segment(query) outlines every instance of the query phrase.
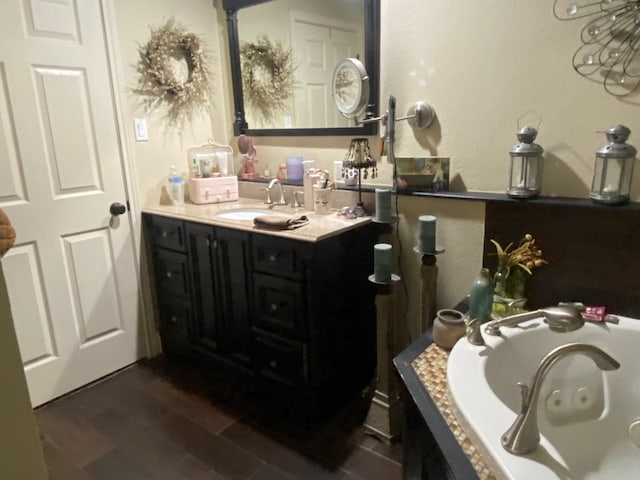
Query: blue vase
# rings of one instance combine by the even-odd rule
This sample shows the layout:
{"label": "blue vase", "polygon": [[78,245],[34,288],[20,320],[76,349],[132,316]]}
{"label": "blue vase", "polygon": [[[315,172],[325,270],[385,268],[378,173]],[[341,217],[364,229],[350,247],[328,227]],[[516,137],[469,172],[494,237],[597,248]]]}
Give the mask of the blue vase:
{"label": "blue vase", "polygon": [[490,321],[493,302],[494,287],[492,278],[487,268],[482,268],[473,283],[470,291],[469,310],[469,315],[471,319],[477,318],[483,323]]}

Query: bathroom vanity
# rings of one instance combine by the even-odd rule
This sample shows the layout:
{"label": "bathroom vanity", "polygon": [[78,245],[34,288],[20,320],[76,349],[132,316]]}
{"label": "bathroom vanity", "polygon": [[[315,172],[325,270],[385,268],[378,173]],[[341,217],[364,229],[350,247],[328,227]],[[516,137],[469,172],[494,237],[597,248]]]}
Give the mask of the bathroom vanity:
{"label": "bathroom vanity", "polygon": [[155,206],[144,209],[143,218],[148,252],[152,261],[158,327],[166,357],[183,359],[202,368],[202,374],[225,373],[274,399],[273,408],[283,403],[285,409],[300,407],[305,417],[318,417],[334,410],[370,383],[375,367],[375,290],[367,279],[373,268],[373,245],[376,239],[375,225],[367,219],[348,219],[334,215],[318,216],[308,212],[309,224],[294,230],[266,230],[255,228],[252,221],[226,219],[219,213],[246,207],[241,201],[236,203],[201,206],[188,204],[183,207]]}

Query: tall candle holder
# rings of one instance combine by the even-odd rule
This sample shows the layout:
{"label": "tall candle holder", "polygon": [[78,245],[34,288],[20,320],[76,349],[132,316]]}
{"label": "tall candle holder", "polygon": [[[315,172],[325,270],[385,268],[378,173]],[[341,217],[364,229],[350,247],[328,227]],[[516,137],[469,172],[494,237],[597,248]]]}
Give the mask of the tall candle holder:
{"label": "tall candle holder", "polygon": [[436,217],[429,215],[423,215],[419,217],[419,244],[414,247],[414,252],[421,254],[421,312],[418,327],[418,335],[432,327],[437,310],[436,304],[438,268],[436,256],[445,252],[445,249],[435,244],[435,235]]}
{"label": "tall candle holder", "polygon": [[400,384],[392,362],[397,337],[396,330],[396,312],[394,286],[402,279],[397,275],[392,273],[390,281],[386,282],[376,281],[375,274],[369,276],[369,281],[375,285],[377,291],[375,299],[376,311],[377,341],[377,354],[376,389],[364,425],[364,432],[371,435],[388,444],[395,443],[402,433],[402,406],[400,398]]}

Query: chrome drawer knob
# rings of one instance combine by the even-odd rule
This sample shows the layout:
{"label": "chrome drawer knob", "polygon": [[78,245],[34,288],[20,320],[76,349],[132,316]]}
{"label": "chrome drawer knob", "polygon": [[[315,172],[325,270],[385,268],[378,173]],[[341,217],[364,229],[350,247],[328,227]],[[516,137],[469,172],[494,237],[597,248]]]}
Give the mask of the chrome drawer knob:
{"label": "chrome drawer knob", "polygon": [[270,306],[271,311],[275,311],[278,310],[278,305],[274,303]]}
{"label": "chrome drawer knob", "polygon": [[170,320],[172,324],[173,323],[177,323],[177,319],[178,320],[176,316],[172,316]]}
{"label": "chrome drawer knob", "polygon": [[161,236],[166,238],[168,235],[169,234],[165,231],[163,231],[161,235]]}
{"label": "chrome drawer knob", "polygon": [[268,257],[269,261],[274,262],[277,260],[277,256],[274,254],[270,254]]}
{"label": "chrome drawer knob", "polygon": [[270,367],[276,369],[278,365],[277,361],[273,360],[269,362]]}
{"label": "chrome drawer knob", "polygon": [[166,272],[166,277],[170,279],[171,277],[172,279],[172,272]]}

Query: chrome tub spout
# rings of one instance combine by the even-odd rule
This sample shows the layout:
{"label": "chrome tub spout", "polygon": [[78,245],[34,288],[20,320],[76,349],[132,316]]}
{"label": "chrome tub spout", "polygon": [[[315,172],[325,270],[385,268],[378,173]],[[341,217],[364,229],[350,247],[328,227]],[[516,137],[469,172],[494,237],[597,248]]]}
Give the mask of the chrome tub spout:
{"label": "chrome tub spout", "polygon": [[616,370],[621,366],[618,362],[596,346],[580,343],[570,343],[554,349],[545,356],[540,363],[529,385],[520,382],[516,384],[521,388],[522,401],[521,412],[511,427],[501,437],[502,446],[511,453],[517,455],[522,455],[532,452],[539,445],[540,436],[537,418],[537,405],[543,380],[556,363],[563,358],[575,354],[584,354],[593,360],[597,367],[604,371]]}

